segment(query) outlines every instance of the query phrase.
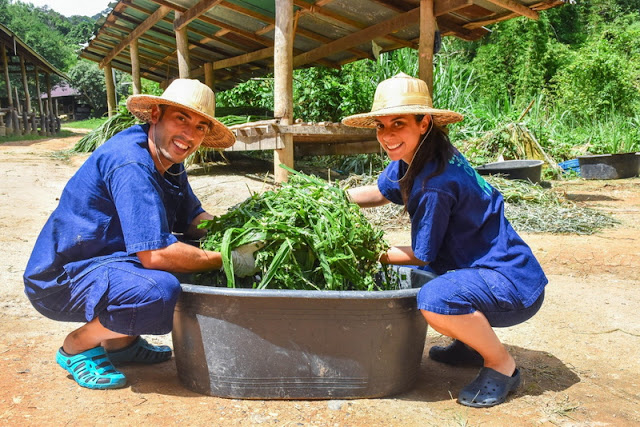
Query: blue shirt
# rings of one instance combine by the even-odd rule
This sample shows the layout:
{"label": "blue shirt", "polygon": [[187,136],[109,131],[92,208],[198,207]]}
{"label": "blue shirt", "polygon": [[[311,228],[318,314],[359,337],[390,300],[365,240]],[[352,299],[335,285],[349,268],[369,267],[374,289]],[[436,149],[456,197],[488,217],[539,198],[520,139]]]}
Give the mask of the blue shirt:
{"label": "blue shirt", "polygon": [[[411,219],[412,250],[417,258],[428,263],[436,274],[463,268],[488,268],[501,273],[513,283],[520,294],[522,303],[527,306],[535,302],[548,281],[541,267],[528,246],[515,231],[504,215],[504,203],[502,195],[482,178],[457,150],[442,174],[429,179],[425,186],[424,181],[436,168],[435,163],[426,164],[416,177],[408,200],[407,209]],[[401,160],[391,162],[378,179],[378,187],[386,199],[397,204],[404,204],[401,196],[399,182],[408,169],[408,164]]]}
{"label": "blue shirt", "polygon": [[[161,249],[178,241],[173,232],[184,232],[195,217],[204,211],[189,184],[185,173],[165,178],[157,171],[149,151],[148,142],[148,125],[135,125],[117,134],[97,149],[78,170],[64,188],[57,207],[47,221],[36,242],[24,275],[26,293],[31,299],[45,296],[58,290],[68,280],[80,277],[101,264],[126,259],[137,260],[136,253],[141,251]],[[180,173],[185,169],[181,163],[170,167],[171,173]]]}

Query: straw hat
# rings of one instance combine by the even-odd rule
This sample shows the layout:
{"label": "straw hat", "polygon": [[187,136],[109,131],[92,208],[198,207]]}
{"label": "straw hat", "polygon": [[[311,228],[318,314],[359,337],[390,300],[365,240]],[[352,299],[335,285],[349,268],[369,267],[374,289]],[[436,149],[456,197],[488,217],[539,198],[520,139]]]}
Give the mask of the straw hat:
{"label": "straw hat", "polygon": [[126,104],[129,111],[141,121],[150,122],[152,107],[158,105],[168,105],[186,109],[199,115],[212,122],[209,131],[203,139],[202,146],[220,149],[227,148],[233,145],[236,139],[233,133],[223,124],[214,118],[215,104],[215,95],[211,89],[197,80],[187,79],[175,79],[166,89],[161,96],[145,95],[133,95],[128,98]]}
{"label": "straw hat", "polygon": [[463,120],[463,116],[457,112],[433,108],[426,83],[420,79],[414,78],[404,73],[400,73],[379,83],[376,90],[371,112],[358,114],[346,117],[341,121],[345,125],[354,127],[369,128],[376,128],[375,117],[395,115],[431,115],[436,125],[442,126]]}

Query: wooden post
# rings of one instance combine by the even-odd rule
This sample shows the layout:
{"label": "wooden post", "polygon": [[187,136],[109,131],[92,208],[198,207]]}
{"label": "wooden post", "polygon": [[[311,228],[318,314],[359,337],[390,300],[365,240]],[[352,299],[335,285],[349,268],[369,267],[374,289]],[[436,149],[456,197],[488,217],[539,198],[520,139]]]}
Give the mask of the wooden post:
{"label": "wooden post", "polygon": [[47,92],[48,94],[47,104],[48,116],[48,121],[49,125],[48,132],[51,133],[55,133],[54,122],[54,117],[55,117],[53,109],[52,94],[51,82],[50,73],[45,74]]}
{"label": "wooden post", "polygon": [[25,105],[26,113],[29,114],[31,113],[31,104],[29,91],[25,64],[24,59],[21,55],[20,57],[20,61],[22,80],[24,88],[25,101]]}
{"label": "wooden post", "polygon": [[9,74],[9,67],[8,60],[6,52],[6,48],[4,44],[0,45],[3,66],[5,83],[7,93],[8,105],[9,111],[6,117],[6,130],[7,134],[11,134],[15,128],[17,130],[18,125],[14,121],[13,106],[14,108],[12,89]]}
{"label": "wooden post", "polygon": [[[293,121],[293,0],[276,0],[276,5],[274,61],[274,117],[280,120],[280,124],[286,126],[291,125]],[[284,148],[274,150],[274,175],[276,183],[287,181],[289,173],[278,165],[282,164],[294,168],[294,156],[293,135],[289,133],[282,134],[278,133],[278,138]]]}
{"label": "wooden post", "polygon": [[[175,31],[176,38],[177,56],[179,72],[179,78],[190,78],[190,61],[188,43],[187,27],[185,26],[180,29]],[[182,17],[182,13],[175,11],[175,17],[174,22]]]}
{"label": "wooden post", "polygon": [[46,133],[45,117],[43,113],[43,105],[41,95],[39,76],[39,71],[37,65],[34,69],[35,80],[36,86],[36,91],[38,103],[38,112],[40,120],[40,135],[45,135]]}
{"label": "wooden post", "polygon": [[433,63],[434,51],[433,53],[436,25],[436,21],[434,13],[434,0],[420,0],[420,28],[419,51],[419,78],[425,81],[429,90],[429,95],[432,104],[433,98]]}
{"label": "wooden post", "polygon": [[107,94],[108,116],[111,117],[116,114],[117,110],[116,98],[115,91],[115,84],[113,78],[112,67],[110,63],[104,65],[104,71]]}
{"label": "wooden post", "polygon": [[215,76],[212,62],[209,62],[204,64],[204,72],[205,84],[215,92]]}
{"label": "wooden post", "polygon": [[139,58],[138,39],[131,40],[130,47],[131,68],[132,82],[132,90],[134,95],[142,94],[140,71]]}

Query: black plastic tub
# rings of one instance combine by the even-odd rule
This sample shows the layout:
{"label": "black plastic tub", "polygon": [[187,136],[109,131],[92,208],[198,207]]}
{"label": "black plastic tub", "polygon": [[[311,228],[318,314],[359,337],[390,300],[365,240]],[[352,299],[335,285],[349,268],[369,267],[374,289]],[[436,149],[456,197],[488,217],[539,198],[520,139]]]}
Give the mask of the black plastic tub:
{"label": "black plastic tub", "polygon": [[581,177],[587,179],[619,179],[632,177],[638,175],[640,167],[640,157],[635,153],[622,153],[618,154],[610,154],[594,155],[578,156]]}
{"label": "black plastic tub", "polygon": [[402,287],[409,288],[392,291],[312,291],[233,289],[182,284],[183,291],[176,308],[172,335],[178,376],[185,387],[198,393],[221,397],[251,399],[320,399],[380,397],[405,392],[415,383],[422,356],[427,326],[416,305],[416,296],[420,286],[435,277],[429,273],[401,267]]}
{"label": "black plastic tub", "polygon": [[506,160],[506,161],[490,163],[476,167],[476,170],[482,175],[495,175],[499,174],[508,179],[530,180],[533,183],[539,183],[541,180],[541,173],[544,162],[540,160]]}

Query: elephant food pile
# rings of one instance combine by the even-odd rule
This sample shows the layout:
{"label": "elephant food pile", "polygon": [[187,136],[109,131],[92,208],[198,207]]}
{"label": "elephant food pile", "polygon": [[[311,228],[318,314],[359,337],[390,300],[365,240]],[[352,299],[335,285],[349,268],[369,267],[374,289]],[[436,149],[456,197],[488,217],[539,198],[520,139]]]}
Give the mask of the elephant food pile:
{"label": "elephant food pile", "polygon": [[[218,286],[308,290],[384,290],[395,289],[397,281],[391,279],[392,275],[386,266],[380,265],[377,261],[379,254],[388,248],[381,229],[374,228],[364,216],[358,205],[351,203],[343,190],[320,179],[291,170],[292,174],[289,181],[276,190],[254,195],[229,210],[226,214],[201,223],[199,227],[207,230],[207,235],[201,242],[201,248],[222,252],[224,272],[216,271],[199,274],[194,279],[197,284]],[[264,242],[264,246],[255,253],[256,264],[260,271],[254,276],[247,278],[234,277],[231,261],[231,251],[235,248],[253,242]]]}

